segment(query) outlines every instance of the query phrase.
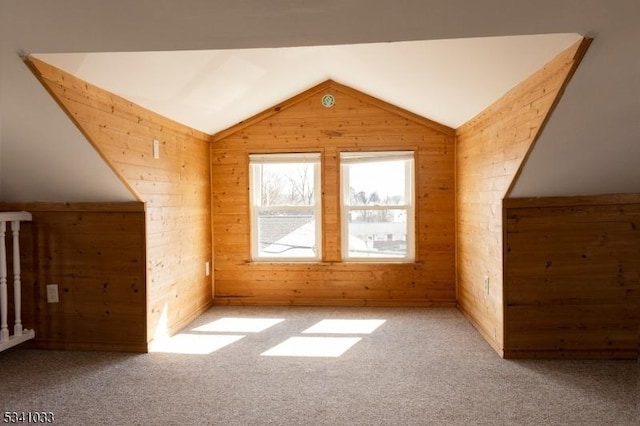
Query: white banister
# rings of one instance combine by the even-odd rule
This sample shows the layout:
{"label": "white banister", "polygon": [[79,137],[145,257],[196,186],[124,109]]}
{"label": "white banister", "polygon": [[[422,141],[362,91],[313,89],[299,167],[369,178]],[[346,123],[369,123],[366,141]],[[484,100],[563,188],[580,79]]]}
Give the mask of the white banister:
{"label": "white banister", "polygon": [[[0,212],[0,352],[35,337],[35,332],[32,330],[24,330],[21,318],[21,278],[19,234],[21,221],[32,221],[32,215],[28,212]],[[7,222],[11,223],[11,229],[13,240],[13,281],[14,309],[15,317],[14,321],[13,334],[10,334],[8,322],[8,302],[7,279],[8,273],[5,240],[7,228]]]}

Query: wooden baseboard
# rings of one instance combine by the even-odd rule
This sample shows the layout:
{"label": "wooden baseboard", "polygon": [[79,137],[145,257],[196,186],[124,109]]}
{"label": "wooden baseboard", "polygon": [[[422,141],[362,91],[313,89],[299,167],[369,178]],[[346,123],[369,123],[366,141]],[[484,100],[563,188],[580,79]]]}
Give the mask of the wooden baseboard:
{"label": "wooden baseboard", "polygon": [[117,352],[148,353],[147,343],[115,342],[98,342],[62,341],[42,340],[36,339],[25,343],[21,348],[28,349],[60,350],[71,351],[94,351]]}
{"label": "wooden baseboard", "polygon": [[[171,336],[177,333],[185,327],[192,322],[198,317],[211,308],[214,304],[214,300],[212,299],[206,303],[196,309],[186,316],[181,320],[171,325],[168,330],[168,334]],[[152,339],[147,342],[150,343]]]}
{"label": "wooden baseboard", "polygon": [[290,299],[281,299],[250,297],[214,297],[213,304],[219,306],[223,305],[242,306],[324,306],[347,307],[455,307],[457,303],[453,300],[401,299],[306,299],[302,298]]}
{"label": "wooden baseboard", "polygon": [[467,312],[458,304],[457,308],[481,335],[485,340],[491,347],[501,358],[505,358],[504,349],[501,344],[500,344],[478,324],[472,316]]}
{"label": "wooden baseboard", "polygon": [[508,359],[585,359],[602,360],[606,359],[611,360],[637,360],[639,355],[637,351],[619,350],[610,351],[604,350],[511,350],[505,349],[503,358]]}

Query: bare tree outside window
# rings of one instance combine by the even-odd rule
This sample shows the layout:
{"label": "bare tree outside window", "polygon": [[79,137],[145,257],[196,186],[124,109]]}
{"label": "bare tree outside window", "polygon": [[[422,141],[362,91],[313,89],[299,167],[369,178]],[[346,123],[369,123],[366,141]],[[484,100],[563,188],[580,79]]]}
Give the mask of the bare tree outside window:
{"label": "bare tree outside window", "polygon": [[290,187],[291,200],[292,204],[296,205],[300,204],[305,205],[311,205],[314,198],[314,187],[311,174],[313,173],[310,167],[298,167],[295,172],[288,175]]}
{"label": "bare tree outside window", "polygon": [[251,236],[252,258],[256,260],[290,260],[319,259],[321,255],[319,243],[321,240],[320,219],[321,211],[320,202],[315,195],[319,192],[320,174],[320,154],[314,153],[292,154],[250,154],[250,197],[252,201],[251,214]]}
{"label": "bare tree outside window", "polygon": [[261,190],[260,194],[261,198],[261,204],[266,206],[276,204],[277,200],[280,198],[283,186],[282,177],[279,175],[268,170],[266,171],[262,171],[261,186]]}
{"label": "bare tree outside window", "polygon": [[[350,187],[350,199],[351,205],[363,206],[388,205],[398,205],[402,196],[399,195],[391,196],[386,195],[383,201],[376,191],[369,193],[365,191],[360,191],[356,190],[352,187]],[[393,216],[389,210],[358,210],[355,221],[368,222],[389,222],[393,221]]]}

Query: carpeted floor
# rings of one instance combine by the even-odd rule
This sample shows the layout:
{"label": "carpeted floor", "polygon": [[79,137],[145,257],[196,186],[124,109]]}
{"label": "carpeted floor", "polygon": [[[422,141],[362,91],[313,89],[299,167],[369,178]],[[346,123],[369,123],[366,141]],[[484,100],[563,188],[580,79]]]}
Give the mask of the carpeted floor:
{"label": "carpeted floor", "polygon": [[284,307],[214,307],[172,340],[157,345],[158,352],[145,354],[45,351],[13,349],[0,354],[0,412],[53,411],[57,424],[72,425],[416,425],[638,425],[639,363],[630,361],[510,361],[500,359],[456,309],[320,308]]}

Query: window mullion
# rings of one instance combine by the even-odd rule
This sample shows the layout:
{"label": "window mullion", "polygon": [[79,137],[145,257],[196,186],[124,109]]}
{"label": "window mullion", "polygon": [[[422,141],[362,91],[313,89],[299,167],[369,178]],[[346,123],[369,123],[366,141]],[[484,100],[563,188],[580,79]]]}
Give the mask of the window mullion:
{"label": "window mullion", "polygon": [[381,205],[377,204],[375,205],[346,205],[345,207],[350,210],[358,211],[367,210],[374,210],[379,211],[379,210],[410,209],[410,204],[394,205]]}

